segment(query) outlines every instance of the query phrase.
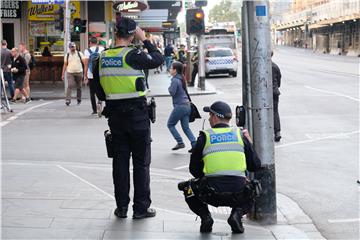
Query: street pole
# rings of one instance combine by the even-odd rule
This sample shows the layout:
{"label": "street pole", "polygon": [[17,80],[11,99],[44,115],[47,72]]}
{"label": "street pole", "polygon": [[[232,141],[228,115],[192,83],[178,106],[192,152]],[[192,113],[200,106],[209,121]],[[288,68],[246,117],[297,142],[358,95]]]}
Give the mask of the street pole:
{"label": "street pole", "polygon": [[251,108],[252,106],[251,101],[251,91],[250,60],[250,56],[249,35],[248,14],[247,10],[248,6],[247,5],[248,1],[244,1],[242,7],[242,64],[242,95],[243,105],[246,110],[246,119],[245,128],[247,128],[251,136],[253,136],[252,117],[252,113]]}
{"label": "street pole", "polygon": [[204,43],[204,39],[203,35],[198,35],[198,65],[198,77],[199,81],[198,82],[198,86],[201,90],[205,90],[205,52]]}
{"label": "street pole", "polygon": [[255,178],[260,180],[263,191],[259,198],[255,201],[255,219],[264,224],[277,224],[277,218],[276,195],[275,172],[274,151],[273,109],[271,53],[271,38],[269,16],[269,1],[246,1],[248,19],[250,58],[251,98],[251,106],[253,121],[253,129],[254,147],[261,160],[262,169],[255,173]]}
{"label": "street pole", "polygon": [[[70,26],[71,16],[70,4],[70,0],[65,0],[65,18],[64,37],[64,56],[66,56],[68,52],[68,45],[71,40]],[[68,83],[66,74],[65,73],[64,80],[64,89],[66,95],[68,84]]]}

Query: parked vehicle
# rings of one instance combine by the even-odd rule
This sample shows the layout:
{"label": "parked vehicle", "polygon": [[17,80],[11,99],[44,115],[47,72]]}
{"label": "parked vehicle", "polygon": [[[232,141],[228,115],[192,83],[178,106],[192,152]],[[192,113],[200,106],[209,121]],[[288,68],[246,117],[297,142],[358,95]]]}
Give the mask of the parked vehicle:
{"label": "parked vehicle", "polygon": [[212,74],[225,74],[227,73],[235,78],[237,75],[238,63],[237,59],[232,50],[233,49],[227,48],[208,48],[205,54],[205,77],[209,77],[211,73]]}

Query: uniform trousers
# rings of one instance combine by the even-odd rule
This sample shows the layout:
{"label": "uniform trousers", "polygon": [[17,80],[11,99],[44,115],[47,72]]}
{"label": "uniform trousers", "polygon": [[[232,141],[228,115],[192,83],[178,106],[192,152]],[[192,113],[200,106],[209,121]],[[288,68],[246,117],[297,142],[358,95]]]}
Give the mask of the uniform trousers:
{"label": "uniform trousers", "polygon": [[[124,104],[116,109],[107,109],[105,111],[109,110],[108,123],[112,134],[114,158],[113,159],[113,179],[115,196],[117,207],[127,207],[130,201],[129,193],[130,189],[130,174],[129,170],[130,164],[130,157],[132,157],[134,194],[133,201],[133,211],[140,214],[146,212],[151,205],[150,190],[150,173],[149,169],[151,160],[150,137],[150,124],[146,102],[144,99],[144,103],[139,105]],[[108,108],[108,102],[105,106]]]}
{"label": "uniform trousers", "polygon": [[279,95],[273,95],[273,104],[274,120],[274,131],[275,135],[276,133],[281,131],[280,120],[278,109],[279,99]]}

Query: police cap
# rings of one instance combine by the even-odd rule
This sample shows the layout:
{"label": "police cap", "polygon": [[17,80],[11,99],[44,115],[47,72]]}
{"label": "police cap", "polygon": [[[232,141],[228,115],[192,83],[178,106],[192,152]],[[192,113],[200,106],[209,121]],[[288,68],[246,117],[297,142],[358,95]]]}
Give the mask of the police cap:
{"label": "police cap", "polygon": [[210,112],[217,116],[217,117],[225,119],[231,119],[232,115],[232,112],[230,107],[227,103],[220,101],[216,101],[210,106],[205,106],[203,109],[204,112]]}
{"label": "police cap", "polygon": [[136,22],[132,19],[126,17],[122,17],[118,19],[116,23],[116,29],[117,33],[121,36],[125,35],[126,36],[132,35],[135,33],[136,29]]}

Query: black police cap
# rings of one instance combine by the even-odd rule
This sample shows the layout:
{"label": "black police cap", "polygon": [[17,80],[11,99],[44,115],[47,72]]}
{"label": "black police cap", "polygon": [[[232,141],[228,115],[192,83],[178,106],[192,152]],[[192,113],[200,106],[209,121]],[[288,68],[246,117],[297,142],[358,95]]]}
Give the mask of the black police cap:
{"label": "black police cap", "polygon": [[132,19],[125,17],[121,17],[116,23],[116,30],[117,32],[125,34],[130,35],[134,34],[136,30],[136,22]]}
{"label": "black police cap", "polygon": [[231,119],[232,116],[232,112],[230,107],[227,103],[220,101],[215,101],[211,106],[207,106],[203,108],[203,111],[206,112],[210,112],[217,116],[217,117],[227,119]]}

